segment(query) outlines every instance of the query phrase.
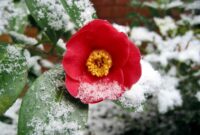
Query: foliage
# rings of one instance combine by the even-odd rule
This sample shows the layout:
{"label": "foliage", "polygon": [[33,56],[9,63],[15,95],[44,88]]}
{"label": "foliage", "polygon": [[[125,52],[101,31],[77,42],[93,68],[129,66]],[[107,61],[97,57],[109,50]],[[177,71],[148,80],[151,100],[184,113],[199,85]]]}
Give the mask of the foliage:
{"label": "foliage", "polygon": [[1,101],[0,108],[0,115],[2,115],[15,101],[18,97],[22,90],[26,82],[27,72],[27,66],[25,60],[25,59],[21,54],[21,52],[17,47],[8,45],[2,45],[1,43],[0,48],[0,63],[1,61],[0,70],[0,84],[1,82],[0,89],[0,103]]}
{"label": "foliage", "polygon": [[[133,13],[132,16],[136,15],[144,19],[136,19],[136,22],[139,21],[139,24],[145,24],[141,27],[151,31],[149,31],[149,39],[145,38],[138,39],[134,38],[135,41],[140,41],[140,46],[146,60],[150,61],[158,71],[159,70],[163,75],[168,75],[173,76],[178,79],[179,82],[177,88],[180,92],[182,97],[183,102],[182,106],[178,107],[163,114],[159,112],[154,102],[148,106],[147,112],[142,112],[140,116],[133,121],[133,125],[131,130],[127,131],[126,134],[153,134],[151,135],[159,134],[172,135],[170,134],[184,135],[193,134],[191,135],[199,134],[200,130],[198,128],[200,125],[200,121],[199,117],[200,111],[200,103],[196,97],[196,95],[199,91],[200,85],[199,79],[200,75],[199,69],[200,61],[199,49],[194,49],[193,56],[195,52],[199,55],[196,55],[197,61],[190,57],[189,52],[184,54],[184,56],[179,57],[179,55],[185,51],[189,50],[193,47],[199,48],[199,44],[194,44],[193,40],[199,43],[199,26],[200,24],[199,19],[195,19],[198,15],[199,7],[194,6],[199,4],[199,1],[154,1],[152,2],[144,1],[139,4],[140,8],[147,8],[151,15],[147,17],[141,15],[137,13]],[[158,23],[157,18],[161,20],[166,21],[166,17],[170,17],[172,21],[170,23],[176,25],[171,27],[166,23],[162,25]],[[176,55],[172,56],[176,50],[168,50],[169,46],[176,48],[178,50]],[[133,29],[132,33],[136,32],[137,22],[135,26],[135,21],[133,18]],[[163,61],[165,57],[164,54],[169,51],[169,56],[166,62]],[[188,32],[194,33],[192,37],[189,37]],[[187,38],[180,38],[184,36],[191,40],[187,43]],[[166,33],[161,32],[164,29],[166,29]],[[165,48],[163,42],[167,43]],[[158,36],[162,40],[158,41]],[[153,40],[149,40],[151,38],[156,38]],[[179,37],[182,42],[181,43],[178,39]],[[174,45],[173,41],[178,43]],[[150,57],[155,54],[156,57]],[[155,60],[157,56],[157,58],[161,60]],[[135,4],[133,0],[133,5]],[[150,35],[155,35],[151,37]]]}
{"label": "foliage", "polygon": [[73,135],[78,134],[80,130],[85,128],[85,124],[87,121],[87,105],[78,102],[68,95],[65,91],[64,80],[64,76],[63,71],[61,67],[56,67],[56,68],[48,71],[41,76],[33,83],[23,100],[20,111],[19,118],[19,127],[18,134],[22,135],[31,134],[43,134],[47,135],[54,134],[66,134]]}

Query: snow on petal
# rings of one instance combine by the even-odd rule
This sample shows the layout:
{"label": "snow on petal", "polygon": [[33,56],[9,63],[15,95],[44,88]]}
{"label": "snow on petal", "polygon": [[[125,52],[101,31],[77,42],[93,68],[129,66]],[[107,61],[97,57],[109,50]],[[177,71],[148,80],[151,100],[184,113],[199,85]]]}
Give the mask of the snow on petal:
{"label": "snow on petal", "polygon": [[80,98],[81,101],[85,103],[92,103],[100,100],[107,99],[114,100],[118,99],[118,97],[125,91],[123,91],[121,86],[115,81],[111,82],[107,80],[100,80],[100,81],[92,83],[81,82],[80,85],[79,90],[78,88],[79,94],[78,92],[77,98]]}

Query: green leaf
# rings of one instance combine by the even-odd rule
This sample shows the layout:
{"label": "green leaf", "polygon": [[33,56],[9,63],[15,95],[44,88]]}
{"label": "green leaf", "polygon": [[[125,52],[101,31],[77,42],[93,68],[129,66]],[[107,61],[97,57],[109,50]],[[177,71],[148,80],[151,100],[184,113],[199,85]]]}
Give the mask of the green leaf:
{"label": "green leaf", "polygon": [[64,87],[64,72],[60,67],[56,67],[56,68],[49,71],[45,73],[35,81],[24,97],[20,111],[19,119],[18,132],[19,135],[35,134],[38,135],[76,135],[85,128],[85,125],[87,121],[88,110],[87,106],[82,104],[67,94],[66,90]]}
{"label": "green leaf", "polygon": [[15,101],[16,100],[23,89],[26,83],[27,73],[27,67],[25,59],[21,54],[21,51],[17,48],[13,46],[9,45],[0,45],[0,115],[2,115]]}
{"label": "green leaf", "polygon": [[75,23],[78,28],[82,27],[84,25],[88,22],[95,18],[97,18],[96,13],[92,5],[89,0],[60,0],[69,16],[70,16],[71,20]]}
{"label": "green leaf", "polygon": [[25,0],[26,2],[26,4],[31,14],[40,27],[45,31],[49,38],[53,43],[55,45],[62,34],[62,33],[66,31],[68,23],[68,17],[64,12],[64,10],[61,4],[57,2],[55,1],[57,0],[50,0],[43,2],[45,1],[37,0]]}
{"label": "green leaf", "polygon": [[20,33],[24,33],[25,29],[25,28],[28,24],[28,11],[26,5],[25,6],[24,2],[17,2],[19,3],[14,3],[13,8],[15,9],[12,9],[14,13],[11,14],[14,14],[10,16],[12,17],[9,18],[8,24],[9,22],[8,27],[8,31],[14,31]]}

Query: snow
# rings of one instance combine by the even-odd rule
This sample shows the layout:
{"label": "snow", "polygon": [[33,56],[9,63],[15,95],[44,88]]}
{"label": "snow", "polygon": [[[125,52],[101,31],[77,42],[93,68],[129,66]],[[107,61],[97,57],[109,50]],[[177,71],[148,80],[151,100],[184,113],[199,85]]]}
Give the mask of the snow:
{"label": "snow", "polygon": [[41,72],[42,67],[40,66],[46,67],[44,68],[49,68],[49,69],[54,67],[55,66],[52,62],[48,61],[50,60],[42,59],[42,57],[38,56],[31,56],[30,52],[28,51],[30,50],[24,49],[23,54],[25,56],[29,70],[30,69],[32,68],[32,70],[36,75],[40,75],[41,73]]}
{"label": "snow", "polygon": [[200,42],[196,37],[195,39],[192,31],[188,31],[185,35],[181,36],[177,36],[173,38],[169,38],[166,40],[164,40],[157,44],[157,46],[160,52],[160,54],[155,54],[157,53],[147,55],[143,58],[146,60],[152,62],[159,62],[164,66],[166,66],[167,65],[169,60],[173,59],[178,60],[183,62],[192,60],[195,63],[200,63],[200,45],[199,47]]}
{"label": "snow", "polygon": [[24,57],[19,57],[21,56],[20,54],[20,50],[17,48],[13,46],[9,45],[7,45],[7,49],[6,47],[8,55],[7,62],[2,64],[0,64],[0,75],[1,73],[16,74],[14,75],[21,74],[22,74],[27,71],[24,71],[24,70],[20,72],[16,71],[16,69],[20,69],[27,64],[25,62],[21,63],[18,62],[24,59],[22,58]]}
{"label": "snow", "polygon": [[[28,13],[29,12],[25,9],[20,8],[16,8],[12,0],[0,0],[0,21],[1,19],[0,24],[0,34],[7,32],[9,28],[9,22],[14,18],[16,18],[20,20],[25,20],[23,19]],[[16,25],[14,28],[15,31],[18,31],[19,29]],[[17,23],[25,23],[21,21],[22,22],[14,22]]]}
{"label": "snow", "polygon": [[197,15],[193,17],[194,18],[190,20],[192,20],[191,23],[193,25],[195,25],[200,24],[200,15]]}
{"label": "snow", "polygon": [[43,67],[48,68],[53,68],[54,66],[55,65],[51,62],[47,60],[43,59],[41,59],[40,62]]}
{"label": "snow", "polygon": [[41,73],[41,67],[38,62],[41,58],[40,56],[31,56],[30,52],[26,49],[25,49],[23,53],[26,59],[29,70],[31,67],[33,71],[36,75],[40,75]]}
{"label": "snow", "polygon": [[196,9],[200,9],[200,1],[198,0],[194,0],[194,1],[185,5],[185,9],[187,10]]}
{"label": "snow", "polygon": [[7,45],[7,51],[11,59],[12,58],[20,57],[20,51],[13,46],[9,45],[8,47]]}
{"label": "snow", "polygon": [[180,0],[174,0],[168,3],[168,1],[163,1],[163,3],[159,3],[154,1],[152,2],[144,2],[144,5],[147,6],[157,9],[161,8],[159,9],[165,9],[165,10],[177,7],[183,7],[184,5],[184,3]]}
{"label": "snow", "polygon": [[134,40],[137,45],[141,45],[142,40],[143,41],[146,42],[144,41],[151,42],[156,42],[156,43],[161,41],[162,39],[156,32],[152,32],[148,30],[144,27],[133,27],[131,31],[130,37],[133,41]]}
{"label": "snow", "polygon": [[[48,123],[47,123],[41,119],[36,117],[35,116],[27,126],[31,128],[32,127],[34,127],[33,134],[31,135],[38,135],[43,134],[54,135],[55,133],[62,134],[66,133],[67,130],[71,131],[70,134],[70,135],[78,135],[78,133],[76,134],[76,131],[80,128],[76,121],[69,121],[63,122],[63,119],[62,121],[61,117],[66,118],[64,117],[68,117],[69,114],[74,112],[74,110],[73,108],[69,106],[66,109],[66,104],[62,103],[60,103],[52,102],[53,106],[52,106],[47,114],[48,119]],[[42,99],[44,102],[46,101]]]}
{"label": "snow", "polygon": [[38,41],[36,39],[29,37],[26,36],[22,34],[20,34],[14,31],[10,31],[9,34],[17,40],[23,42],[25,44],[29,45],[33,45],[37,44]]}
{"label": "snow", "polygon": [[103,99],[107,99],[116,100],[123,92],[122,87],[115,81],[111,82],[108,80],[101,80],[96,82],[95,82],[91,84],[90,83],[82,82],[81,83],[78,89],[79,92],[76,98],[80,98],[81,101],[85,103],[92,102],[94,102],[99,101]]}
{"label": "snow", "polygon": [[[79,26],[80,26],[84,25],[93,20],[93,17],[95,13],[95,10],[89,0],[75,0],[74,3],[79,9],[80,11],[80,22]],[[67,1],[68,4],[72,3],[71,0],[68,2],[68,0]]]}
{"label": "snow", "polygon": [[63,6],[61,4],[60,0],[33,0],[35,1],[35,5],[36,9],[37,10],[33,11],[36,16],[40,19],[42,19],[46,18],[49,26],[53,29],[57,31],[62,30],[67,31],[73,29],[74,27],[73,22],[72,24],[69,17],[66,13]]}
{"label": "snow", "polygon": [[[40,135],[45,134],[50,135],[61,134],[80,135],[84,132],[79,130],[84,125],[80,125],[79,121],[82,121],[79,119],[73,119],[76,118],[73,114],[79,114],[81,115],[77,117],[81,117],[85,116],[83,115],[76,110],[76,104],[72,104],[68,99],[63,99],[66,97],[60,97],[60,98],[59,102],[54,96],[58,96],[55,94],[58,94],[56,90],[61,86],[63,87],[63,80],[60,78],[63,77],[63,73],[61,69],[59,67],[59,71],[58,69],[54,70],[51,71],[53,72],[46,72],[46,79],[42,79],[36,87],[40,89],[36,92],[33,92],[32,96],[37,99],[36,103],[35,108],[41,111],[38,112],[36,109],[35,112],[31,118],[26,120],[26,125],[28,129],[33,129],[26,134],[35,135]],[[29,113],[29,109],[25,109],[25,113]],[[32,85],[31,90],[36,89]],[[38,102],[42,104],[39,105],[37,104]],[[41,107],[46,106],[43,108]]]}
{"label": "snow", "polygon": [[0,88],[0,95],[4,93],[5,91],[6,90],[2,88],[1,90]]}
{"label": "snow", "polygon": [[162,35],[166,36],[168,33],[166,33],[170,30],[174,30],[173,31],[177,29],[177,25],[176,25],[174,20],[169,16],[165,16],[165,18],[161,18],[155,17],[154,20],[157,26],[158,26],[160,31]]}
{"label": "snow", "polygon": [[181,17],[182,18],[181,22],[186,21],[191,25],[196,25],[200,24],[200,15],[194,15],[196,16],[192,15],[182,14]]}
{"label": "snow", "polygon": [[121,25],[114,23],[113,26],[115,28],[120,32],[122,32],[128,35],[128,34],[130,31],[130,27]]}
{"label": "snow", "polygon": [[[198,38],[199,37],[195,37],[193,32],[191,31],[186,32],[184,35],[180,36],[180,35],[173,37],[168,37],[164,39],[159,35],[157,33],[149,31],[149,30],[143,27],[137,27],[139,28],[134,28],[131,30],[131,34],[130,38],[137,44],[135,45],[139,45],[143,42],[148,42],[147,46],[148,50],[146,51],[149,51],[147,55],[144,56],[144,60],[151,62],[156,62],[160,63],[164,66],[166,66],[170,60],[174,59],[183,62],[187,61],[191,61],[195,63],[200,63],[200,45],[199,47],[200,42]],[[155,45],[157,50],[153,50]]]}
{"label": "snow", "polygon": [[74,5],[73,4],[73,0],[66,0],[67,4],[70,6]]}
{"label": "snow", "polygon": [[58,46],[65,50],[66,50],[66,43],[62,40],[64,39],[59,39],[57,43]]}
{"label": "snow", "polygon": [[[136,84],[132,86],[131,90],[126,91],[120,99],[121,104],[125,107],[122,108],[111,101],[107,100],[96,104],[89,104],[89,118],[88,120],[89,130],[96,135],[121,135],[131,127],[132,127],[132,119],[139,117],[143,117],[143,103],[148,102],[147,95],[151,95],[154,97],[150,99],[158,103],[157,104],[159,113],[164,113],[172,109],[176,106],[182,106],[182,99],[179,90],[175,89],[178,83],[178,79],[170,76],[162,75],[152,67],[150,63],[142,60],[141,62],[142,66],[142,75],[140,80]],[[134,110],[130,111],[125,110],[133,107]],[[173,76],[174,69],[172,69],[171,73]]]}
{"label": "snow", "polygon": [[[131,90],[126,91],[120,99],[121,104],[126,108],[130,108],[134,107],[135,111],[129,113],[125,110],[124,110],[112,102],[107,100],[97,104],[92,104],[90,105],[89,114],[89,119],[88,121],[89,125],[89,129],[97,135],[119,135],[125,132],[129,126],[128,126],[131,122],[127,121],[127,119],[131,121],[131,117],[136,117],[136,112],[139,113],[144,110],[143,109],[143,104],[147,99],[146,100],[146,95],[152,95],[155,97],[152,99],[158,102],[158,108],[159,112],[164,113],[171,109],[172,109],[176,106],[181,106],[182,102],[181,96],[179,92],[180,91],[176,89],[177,82],[176,78],[175,78],[168,76],[161,77],[160,73],[159,72],[154,70],[152,66],[147,62],[145,61],[141,61],[142,67],[142,75],[140,80],[136,84],[132,86]],[[172,72],[173,75],[173,69],[171,72]]]}
{"label": "snow", "polygon": [[120,135],[124,133],[127,129],[127,126],[129,126],[132,124],[128,121],[131,120],[130,114],[126,111],[112,102],[110,101],[104,101],[97,104],[90,104],[89,109],[89,114],[88,123],[89,129],[93,134],[98,135]]}
{"label": "snow", "polygon": [[151,94],[155,92],[159,89],[159,87],[161,84],[161,79],[162,81],[160,74],[152,68],[152,67],[148,62],[142,61],[141,60],[142,70],[142,75],[138,82],[134,85],[132,86],[131,90],[125,92],[121,98],[120,97],[120,101],[125,107],[132,108],[136,108],[142,105],[146,100],[145,94]]}
{"label": "snow", "polygon": [[151,95],[158,101],[158,108],[159,112],[164,113],[171,109],[172,109],[176,106],[181,106],[182,104],[182,99],[180,94],[176,87],[178,83],[177,79],[169,76],[161,76],[159,72],[154,70],[151,65],[147,62],[145,61],[141,61],[142,67],[142,75],[139,81],[134,85],[132,87],[130,91],[126,91],[120,99],[121,104],[125,107],[128,108],[136,108],[142,107],[142,105],[146,100],[146,96]]}
{"label": "snow", "polygon": [[4,14],[5,10],[4,12],[5,7],[7,7],[9,2],[10,5],[11,1],[11,0],[10,1],[6,0],[8,1],[4,0],[2,1],[0,1],[0,21],[1,19],[0,24],[0,34],[4,33],[6,30],[5,31],[5,26],[8,25],[8,17],[4,15],[5,13]]}
{"label": "snow", "polygon": [[200,103],[200,91],[198,91],[195,96],[196,96],[197,99]]}
{"label": "snow", "polygon": [[162,80],[163,80],[162,84],[159,89],[160,89],[158,93],[156,93],[158,100],[158,109],[160,113],[165,113],[169,110],[173,110],[175,106],[181,106],[183,101],[182,102],[182,98],[179,90],[177,89],[176,88],[178,84],[178,82],[177,78],[169,77],[171,76],[163,76]]}
{"label": "snow", "polygon": [[[175,22],[171,17],[167,16],[164,18],[154,18],[156,24],[159,28],[161,35],[153,31],[149,31],[147,28],[143,27],[132,28],[131,33],[131,38],[138,46],[138,44],[146,43],[147,47],[145,49],[146,53],[143,57],[144,61],[149,62],[162,67],[170,66],[170,70],[166,73],[161,68],[159,73],[161,77],[159,81],[155,78],[151,78],[151,80],[155,80],[155,82],[159,82],[161,84],[156,84],[154,91],[150,91],[147,95],[153,95],[153,100],[157,101],[158,107],[158,111],[161,113],[165,113],[169,110],[173,109],[177,106],[181,106],[183,102],[180,91],[182,91],[176,88],[179,84],[180,78],[176,77],[177,73],[176,68],[178,67],[173,66],[168,62],[171,60],[176,60],[180,62],[185,62],[183,63],[191,62],[195,65],[200,65],[200,43],[198,35],[193,32],[194,31],[189,30],[182,35],[178,35],[176,30],[179,26],[184,24],[182,21],[188,19],[191,25],[199,24],[199,16],[181,14],[182,20]],[[122,104],[130,108],[133,107],[137,109],[137,105],[138,106],[142,107],[143,102],[146,102],[145,95],[145,90],[144,92],[145,86],[149,86],[149,82],[145,83],[141,86],[141,90],[138,86],[143,80],[143,76],[132,88],[136,91],[129,90],[131,91],[126,91],[121,100]],[[142,76],[145,74],[145,69],[143,69],[143,62],[142,63]],[[172,30],[174,32],[169,36],[168,32]],[[155,76],[150,71],[151,76]]]}
{"label": "snow", "polygon": [[17,133],[17,128],[18,118],[18,114],[21,103],[21,99],[19,99],[12,105],[13,106],[9,108],[4,115],[10,118],[11,118],[12,122],[12,124],[10,124],[4,123],[0,121],[0,129],[1,135],[16,135]]}

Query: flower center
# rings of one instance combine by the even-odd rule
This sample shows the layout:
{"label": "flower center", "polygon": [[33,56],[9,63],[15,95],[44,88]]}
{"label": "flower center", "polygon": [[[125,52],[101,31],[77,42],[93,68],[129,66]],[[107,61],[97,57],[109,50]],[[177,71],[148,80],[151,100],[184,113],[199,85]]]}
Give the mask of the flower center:
{"label": "flower center", "polygon": [[108,75],[109,71],[110,67],[111,69],[112,63],[112,59],[110,55],[107,51],[103,50],[95,50],[93,51],[92,51],[87,60],[86,65],[88,69],[88,70],[93,76],[102,77]]}

